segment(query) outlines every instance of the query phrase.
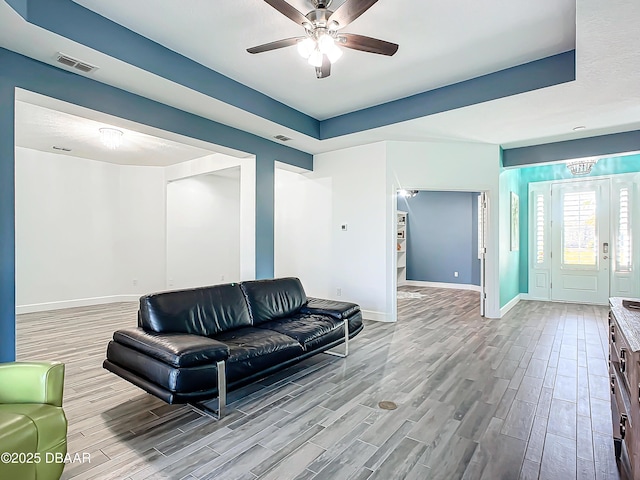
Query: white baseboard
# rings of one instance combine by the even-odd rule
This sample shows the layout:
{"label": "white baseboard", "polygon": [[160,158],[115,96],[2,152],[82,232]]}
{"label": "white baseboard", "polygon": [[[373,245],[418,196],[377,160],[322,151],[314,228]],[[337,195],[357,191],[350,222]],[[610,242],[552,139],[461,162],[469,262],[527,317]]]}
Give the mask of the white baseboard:
{"label": "white baseboard", "polygon": [[141,295],[119,295],[100,297],[87,298],[70,300],[35,304],[21,305],[16,306],[16,314],[32,313],[52,310],[56,310],[77,307],[81,307],[113,303],[138,301]]}
{"label": "white baseboard", "polygon": [[436,282],[418,281],[408,280],[400,285],[416,286],[421,287],[443,288],[448,289],[470,290],[479,292],[481,291],[481,287],[477,285],[468,284],[446,283]]}
{"label": "white baseboard", "polygon": [[549,297],[538,297],[534,296],[529,293],[521,293],[520,295],[520,299],[523,300],[542,301],[551,301]]}
{"label": "white baseboard", "polygon": [[515,306],[521,299],[521,294],[518,294],[510,301],[504,306],[500,309],[500,318],[501,318]]}
{"label": "white baseboard", "polygon": [[369,320],[381,322],[386,322],[388,323],[393,321],[388,315],[383,312],[372,311],[368,310],[362,310],[362,315],[364,319]]}

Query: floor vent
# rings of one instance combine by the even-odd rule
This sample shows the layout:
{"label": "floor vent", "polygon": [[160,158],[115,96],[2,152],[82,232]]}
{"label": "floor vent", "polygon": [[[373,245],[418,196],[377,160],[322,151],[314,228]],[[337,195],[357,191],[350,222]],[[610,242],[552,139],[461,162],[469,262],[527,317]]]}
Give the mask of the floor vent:
{"label": "floor vent", "polygon": [[67,55],[63,54],[59,52],[57,55],[57,62],[61,64],[78,70],[84,73],[91,73],[98,69],[98,67],[94,66],[73,58]]}
{"label": "floor vent", "polygon": [[397,409],[397,404],[391,401],[382,401],[378,403],[379,408],[380,408],[384,410],[393,410]]}
{"label": "floor vent", "polygon": [[291,138],[283,135],[277,135],[272,138],[274,138],[283,142],[289,141],[292,140]]}

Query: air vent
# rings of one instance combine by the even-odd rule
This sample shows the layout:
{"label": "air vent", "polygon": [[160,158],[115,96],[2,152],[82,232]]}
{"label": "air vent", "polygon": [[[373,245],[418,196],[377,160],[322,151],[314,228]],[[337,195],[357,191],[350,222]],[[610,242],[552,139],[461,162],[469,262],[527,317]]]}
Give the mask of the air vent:
{"label": "air vent", "polygon": [[72,150],[68,148],[56,146],[52,146],[53,149],[55,150],[67,152],[71,152]]}
{"label": "air vent", "polygon": [[67,55],[63,54],[59,52],[57,55],[57,62],[64,65],[78,70],[84,73],[91,73],[99,68],[94,66],[73,58]]}
{"label": "air vent", "polygon": [[277,135],[272,138],[274,138],[283,142],[289,141],[292,140],[291,138],[283,135]]}

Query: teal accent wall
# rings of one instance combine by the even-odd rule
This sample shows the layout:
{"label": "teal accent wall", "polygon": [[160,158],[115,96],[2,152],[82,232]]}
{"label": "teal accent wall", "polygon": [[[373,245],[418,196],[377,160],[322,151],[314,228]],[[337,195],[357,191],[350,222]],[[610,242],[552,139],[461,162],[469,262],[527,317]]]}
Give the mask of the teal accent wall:
{"label": "teal accent wall", "polygon": [[[565,163],[523,168],[519,168],[520,176],[520,230],[521,246],[519,258],[520,265],[519,274],[519,292],[528,294],[528,258],[529,216],[528,194],[529,184],[535,182],[570,179],[574,177],[567,168]],[[586,178],[617,174],[640,172],[640,154],[621,156],[600,159]]]}
{"label": "teal accent wall", "polygon": [[[500,288],[500,307],[503,307],[517,296],[520,292],[519,286],[520,272],[520,251],[511,251],[511,192],[517,193],[520,197],[520,212],[522,212],[522,197],[520,194],[520,171],[516,169],[512,170],[503,170],[500,175],[499,182],[499,203],[498,207],[499,221],[499,266]],[[519,248],[521,249],[523,245],[523,238],[521,235]],[[522,221],[522,215],[520,215],[520,224]]]}

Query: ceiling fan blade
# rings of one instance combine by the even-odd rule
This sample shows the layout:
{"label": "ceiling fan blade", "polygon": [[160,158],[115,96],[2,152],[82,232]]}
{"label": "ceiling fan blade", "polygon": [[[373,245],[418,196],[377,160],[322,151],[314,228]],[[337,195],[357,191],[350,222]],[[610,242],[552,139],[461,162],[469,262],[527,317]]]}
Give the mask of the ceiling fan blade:
{"label": "ceiling fan blade", "polygon": [[291,46],[296,45],[299,40],[302,40],[307,37],[294,37],[292,38],[284,39],[253,47],[247,49],[248,52],[253,54],[260,53],[277,49]]}
{"label": "ceiling fan blade", "polygon": [[399,47],[397,44],[365,36],[354,34],[345,33],[338,36],[347,40],[338,44],[345,47],[366,52],[390,56],[394,55],[397,51]]}
{"label": "ceiling fan blade", "polygon": [[334,13],[329,17],[328,22],[335,21],[339,24],[339,28],[343,28],[355,20],[379,0],[347,0],[346,2],[336,9]]}
{"label": "ceiling fan blade", "polygon": [[325,78],[329,76],[330,76],[331,70],[331,63],[328,58],[327,55],[323,55],[323,62],[321,67],[316,67],[316,75],[318,79]]}
{"label": "ceiling fan blade", "polygon": [[309,23],[308,19],[299,11],[284,0],[266,0],[264,1],[270,5],[281,13],[300,25],[304,25],[305,23]]}

